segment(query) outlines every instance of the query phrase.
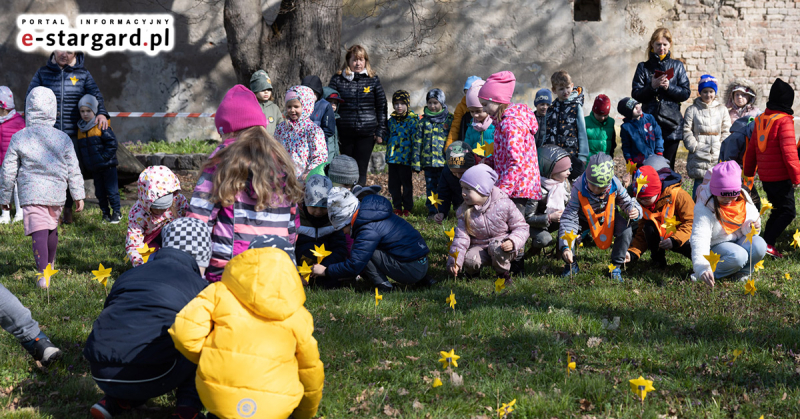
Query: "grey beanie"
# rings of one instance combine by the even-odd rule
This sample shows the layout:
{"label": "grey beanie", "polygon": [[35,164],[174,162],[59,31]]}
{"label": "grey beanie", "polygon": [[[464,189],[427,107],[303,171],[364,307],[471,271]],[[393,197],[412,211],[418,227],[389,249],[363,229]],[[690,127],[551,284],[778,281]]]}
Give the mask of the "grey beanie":
{"label": "grey beanie", "polygon": [[97,114],[98,110],[98,100],[92,95],[86,94],[79,100],[78,105],[80,111],[80,107],[87,107],[91,109],[94,114]]}
{"label": "grey beanie", "polygon": [[167,209],[171,207],[173,203],[174,195],[173,193],[169,193],[165,195],[160,197],[151,203],[150,208],[152,209],[156,209],[160,210]]}
{"label": "grey beanie", "polygon": [[345,188],[339,187],[335,187],[331,189],[328,198],[328,215],[332,225],[335,230],[340,230],[350,224],[352,218],[359,206],[359,201],[350,191]]}
{"label": "grey beanie", "polygon": [[658,172],[666,168],[669,168],[669,161],[665,157],[656,154],[652,154],[652,155],[643,161],[642,164],[643,165],[651,166]]}
{"label": "grey beanie", "polygon": [[321,175],[312,175],[307,177],[305,184],[305,205],[313,207],[327,207],[328,194],[333,186],[330,179]]}
{"label": "grey beanie", "polygon": [[270,247],[280,249],[287,253],[294,265],[297,265],[294,246],[282,237],[275,235],[270,235],[266,234],[255,237],[251,242],[248,249],[266,248]]}
{"label": "grey beanie", "polygon": [[195,218],[184,217],[175,220],[168,224],[162,231],[162,243],[163,247],[177,249],[189,254],[195,259],[199,267],[204,268],[209,266],[211,255],[211,231],[207,224]]}
{"label": "grey beanie", "polygon": [[359,177],[359,171],[357,161],[349,156],[343,155],[336,155],[327,167],[327,173],[328,177],[332,182],[344,185],[351,186],[355,185],[358,181]]}
{"label": "grey beanie", "polygon": [[251,76],[250,83],[250,90],[255,93],[270,89],[273,89],[270,78],[265,70],[258,70]]}
{"label": "grey beanie", "polygon": [[597,187],[604,188],[609,185],[614,177],[614,166],[613,159],[605,153],[600,152],[591,156],[588,162],[587,167],[585,172],[588,183]]}

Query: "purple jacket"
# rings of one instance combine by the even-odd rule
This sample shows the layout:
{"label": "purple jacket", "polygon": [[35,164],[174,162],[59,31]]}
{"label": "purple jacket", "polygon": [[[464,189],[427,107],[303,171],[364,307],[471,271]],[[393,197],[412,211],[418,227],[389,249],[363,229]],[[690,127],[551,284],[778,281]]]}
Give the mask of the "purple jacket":
{"label": "purple jacket", "polygon": [[0,124],[0,165],[1,165],[7,152],[11,141],[11,137],[17,132],[25,128],[25,119],[18,113],[17,113],[5,122]]}
{"label": "purple jacket", "polygon": [[458,258],[454,261],[452,256],[448,258],[447,267],[452,266],[454,262],[459,266],[463,266],[464,258],[469,248],[477,246],[487,246],[492,239],[510,239],[514,244],[515,251],[524,251],[524,246],[529,236],[529,226],[525,221],[523,216],[506,193],[497,187],[494,187],[484,206],[474,206],[470,216],[471,225],[475,236],[468,235],[465,224],[464,214],[465,210],[463,206],[457,210],[458,221],[453,242],[450,248],[450,253],[458,251]]}

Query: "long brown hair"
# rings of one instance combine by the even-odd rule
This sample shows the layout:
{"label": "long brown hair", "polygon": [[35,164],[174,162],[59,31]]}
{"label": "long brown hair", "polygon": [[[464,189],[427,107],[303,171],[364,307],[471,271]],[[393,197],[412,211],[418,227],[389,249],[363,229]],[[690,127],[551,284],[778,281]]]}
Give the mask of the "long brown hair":
{"label": "long brown hair", "polygon": [[652,35],[648,43],[646,50],[646,59],[649,59],[649,55],[653,50],[652,46],[654,42],[662,38],[666,38],[670,44],[670,51],[673,45],[673,40],[671,32],[668,28],[660,27],[655,30]]}
{"label": "long brown hair", "polygon": [[371,67],[369,57],[367,52],[365,48],[359,44],[355,44],[348,49],[346,53],[345,60],[338,74],[342,74],[345,72],[352,72],[349,68],[349,63],[350,59],[354,56],[364,58],[365,62],[365,69],[369,77],[374,77],[375,74]]}
{"label": "long brown hair", "polygon": [[504,113],[507,109],[509,106],[509,104],[500,104],[497,111],[495,118],[499,124],[503,119]]}
{"label": "long brown hair", "polygon": [[213,185],[210,201],[225,207],[233,205],[237,193],[243,191],[249,184],[255,194],[256,201],[255,210],[259,211],[278,203],[283,198],[294,203],[300,202],[302,195],[302,189],[295,175],[294,165],[286,149],[261,126],[247,128],[242,131],[235,142],[221,150],[205,164],[204,170],[217,166],[213,178]]}

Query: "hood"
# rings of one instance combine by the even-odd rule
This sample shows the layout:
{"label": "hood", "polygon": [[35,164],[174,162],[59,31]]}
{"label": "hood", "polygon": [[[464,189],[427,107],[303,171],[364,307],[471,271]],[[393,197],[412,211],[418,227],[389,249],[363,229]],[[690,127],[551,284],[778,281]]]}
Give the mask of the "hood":
{"label": "hood", "polygon": [[582,87],[578,86],[576,86],[568,98],[565,102],[568,103],[572,103],[577,102],[581,105],[585,104],[584,103],[584,96]]}
{"label": "hood", "polygon": [[[77,52],[75,59],[75,65],[68,65],[64,67],[64,71],[71,71],[84,68],[85,55],[81,52]],[[51,53],[51,54],[47,62],[46,66],[60,73],[61,69],[55,61],[55,53]]]}
{"label": "hood", "polygon": [[682,176],[678,173],[672,170],[668,167],[657,170],[657,172],[662,183],[662,191],[666,192],[669,187],[676,185],[679,187],[681,186]]}
{"label": "hood", "polygon": [[297,122],[287,120],[288,122],[297,123],[310,120],[312,114],[314,109],[314,105],[316,101],[316,97],[314,91],[310,88],[306,86],[302,86],[301,85],[290,87],[289,92],[295,92],[299,97],[300,103],[301,101],[302,111],[301,117]]}
{"label": "hood", "polygon": [[357,228],[370,222],[379,221],[387,219],[394,215],[392,205],[389,200],[382,196],[374,194],[365,197],[361,202],[358,209],[358,213],[355,221],[353,225]]}
{"label": "hood", "polygon": [[565,157],[569,157],[569,154],[559,146],[551,144],[541,146],[537,151],[540,174],[542,178],[550,178],[553,169],[556,163],[561,159]]}
{"label": "hood", "polygon": [[[516,120],[525,129],[532,132],[534,124],[538,124],[533,110],[527,104],[512,104],[507,108],[503,114],[503,120],[511,118]],[[492,124],[499,125],[498,121],[495,119]]]}
{"label": "hood", "polygon": [[733,90],[738,86],[743,86],[752,91],[755,95],[748,103],[749,106],[755,106],[761,98],[760,90],[757,84],[750,80],[743,78],[736,78],[730,83],[728,85],[725,91],[725,94],[722,100],[725,102],[727,108],[733,108],[733,102],[732,98],[733,94]]}
{"label": "hood", "polygon": [[753,117],[743,117],[735,120],[731,126],[730,130],[731,134],[736,133],[743,134],[749,139],[751,135],[754,127]]}
{"label": "hood", "polygon": [[56,97],[53,91],[46,87],[38,86],[31,90],[26,99],[25,112],[26,126],[37,125],[55,126],[58,106]]}
{"label": "hood", "polygon": [[163,263],[173,265],[179,265],[184,269],[192,271],[200,278],[202,278],[197,262],[192,255],[181,250],[167,247],[162,247],[148,259],[149,266],[155,265],[157,260],[159,264]]}
{"label": "hood", "polygon": [[315,75],[310,75],[312,76],[307,76],[302,79],[301,84],[303,86],[309,87],[312,91],[318,95],[322,96],[324,92],[323,86],[321,81],[319,77]]}
{"label": "hood", "polygon": [[287,319],[302,307],[306,299],[301,280],[295,267],[287,253],[279,248],[267,247],[247,250],[236,256],[226,265],[221,281],[244,306],[261,316],[271,320],[281,321]]}
{"label": "hood", "polygon": [[150,207],[154,201],[163,196],[181,190],[180,182],[173,172],[165,166],[149,166],[140,174],[138,182],[138,200],[147,211],[150,211]]}

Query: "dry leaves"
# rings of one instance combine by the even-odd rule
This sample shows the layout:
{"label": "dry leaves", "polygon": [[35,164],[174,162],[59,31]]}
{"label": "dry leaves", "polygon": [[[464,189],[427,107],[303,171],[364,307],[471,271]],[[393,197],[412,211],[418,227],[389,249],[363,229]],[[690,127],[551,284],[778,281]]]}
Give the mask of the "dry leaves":
{"label": "dry leaves", "polygon": [[463,376],[461,376],[452,370],[450,373],[450,380],[452,385],[456,387],[459,387],[463,385]]}
{"label": "dry leaves", "polygon": [[596,337],[592,337],[588,339],[587,344],[588,348],[593,348],[598,346],[603,342],[602,338]]}

